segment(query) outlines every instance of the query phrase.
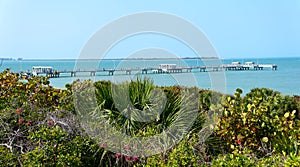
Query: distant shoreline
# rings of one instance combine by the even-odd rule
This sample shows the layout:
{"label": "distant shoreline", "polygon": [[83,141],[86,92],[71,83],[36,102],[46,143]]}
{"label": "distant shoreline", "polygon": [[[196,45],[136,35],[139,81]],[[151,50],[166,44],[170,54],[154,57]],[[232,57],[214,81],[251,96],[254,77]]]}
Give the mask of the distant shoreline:
{"label": "distant shoreline", "polygon": [[86,61],[90,61],[109,60],[181,60],[179,59],[187,60],[191,59],[192,60],[197,60],[195,59],[202,60],[228,60],[233,59],[237,60],[250,59],[272,59],[276,58],[276,59],[295,58],[300,58],[300,56],[296,56],[296,57],[259,57],[255,57],[237,58],[239,57],[232,58],[228,58],[210,57],[193,57],[175,58],[113,58],[95,59],[24,59],[20,58],[16,59],[12,58],[0,58],[0,61],[81,61],[79,60]]}
{"label": "distant shoreline", "polygon": [[81,60],[85,61],[98,60],[171,60],[188,59],[200,59],[198,60],[204,59],[209,60],[213,60],[220,59],[217,57],[206,57],[202,58],[198,57],[186,57],[184,58],[121,58],[105,59],[23,59],[19,60],[11,59],[7,59],[5,60],[16,61],[74,61]]}

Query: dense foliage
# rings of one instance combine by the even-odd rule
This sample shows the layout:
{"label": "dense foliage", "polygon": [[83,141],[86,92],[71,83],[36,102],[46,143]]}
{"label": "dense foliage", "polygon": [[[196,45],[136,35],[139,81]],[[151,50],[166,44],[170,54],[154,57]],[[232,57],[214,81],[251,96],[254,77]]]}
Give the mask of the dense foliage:
{"label": "dense foliage", "polygon": [[282,95],[278,92],[263,88],[264,89],[254,89],[243,98],[241,96],[241,90],[237,90],[233,97],[228,97],[224,101],[224,112],[217,129],[218,135],[223,139],[227,146],[228,150],[233,150],[237,152],[246,147],[256,154],[263,156],[274,153],[287,153],[285,152],[293,153],[297,152],[300,138],[300,131],[299,112],[297,111],[297,107],[292,97]]}
{"label": "dense foliage", "polygon": [[[257,88],[242,96],[242,90],[238,89],[234,95],[224,95],[213,91],[175,86],[171,87],[157,87],[148,79],[139,79],[135,81],[116,84],[106,81],[77,81],[72,84],[66,85],[66,89],[57,89],[50,86],[48,78],[42,77],[34,77],[24,79],[6,69],[0,75],[0,165],[11,166],[300,166],[300,100],[299,96],[292,97],[282,95],[278,92],[264,88]],[[126,146],[118,152],[108,151],[109,140],[104,142],[104,138],[92,136],[86,129],[81,120],[92,114],[104,118],[115,129],[129,136],[147,137],[160,134],[166,129],[174,127],[186,134],[180,138],[176,136],[169,138],[167,142],[174,143],[171,147],[153,156],[129,156],[126,151],[130,150],[130,146]],[[176,120],[181,119],[187,119],[195,113],[195,120],[191,120],[189,124]],[[93,124],[99,120],[95,118],[91,124],[97,129],[98,124]],[[95,95],[95,102],[96,108],[92,105],[93,99],[91,93]],[[188,125],[190,131],[185,131],[181,128]],[[144,121],[145,116],[151,121]],[[179,144],[175,141],[179,139]],[[95,89],[86,89],[90,87]]]}

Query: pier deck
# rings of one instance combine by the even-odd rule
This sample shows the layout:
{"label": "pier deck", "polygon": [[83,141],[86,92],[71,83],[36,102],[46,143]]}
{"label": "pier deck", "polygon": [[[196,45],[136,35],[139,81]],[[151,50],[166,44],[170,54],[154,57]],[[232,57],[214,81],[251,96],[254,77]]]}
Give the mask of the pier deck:
{"label": "pier deck", "polygon": [[[94,76],[98,73],[105,73],[108,75],[114,75],[116,71],[118,74],[131,75],[133,71],[134,72],[140,72],[143,74],[151,74],[176,73],[200,72],[223,71],[221,70],[230,71],[236,71],[255,70],[253,71],[260,70],[268,69],[273,70],[277,70],[277,65],[275,64],[242,64],[244,65],[238,64],[222,64],[224,65],[214,66],[188,66],[184,67],[164,68],[157,67],[139,68],[122,68],[110,69],[106,68],[98,69],[88,69],[66,70],[54,70],[46,72],[41,72],[36,74],[39,75],[46,75],[53,78],[56,77],[60,77],[62,73],[63,74],[69,74],[69,76],[74,77],[79,73],[86,74],[84,75]],[[32,71],[21,71],[20,74],[26,74],[30,76],[33,76]]]}

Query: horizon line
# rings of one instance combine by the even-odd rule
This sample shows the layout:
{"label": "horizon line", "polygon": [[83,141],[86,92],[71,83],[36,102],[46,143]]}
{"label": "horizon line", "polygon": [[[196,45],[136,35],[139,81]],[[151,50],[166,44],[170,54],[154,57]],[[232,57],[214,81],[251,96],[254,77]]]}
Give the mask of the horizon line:
{"label": "horizon line", "polygon": [[81,60],[85,61],[90,60],[171,60],[190,59],[197,59],[202,60],[200,59],[207,60],[215,60],[220,59],[218,60],[235,59],[264,59],[283,58],[295,58],[300,57],[300,56],[289,56],[285,57],[281,56],[283,57],[246,57],[242,58],[236,57],[227,58],[213,57],[193,57],[175,58],[136,58],[113,58],[95,59],[88,59],[90,58],[84,59],[68,58],[46,59],[35,59],[31,58],[27,59],[20,58],[14,59],[16,58],[0,58],[0,61],[72,61]]}

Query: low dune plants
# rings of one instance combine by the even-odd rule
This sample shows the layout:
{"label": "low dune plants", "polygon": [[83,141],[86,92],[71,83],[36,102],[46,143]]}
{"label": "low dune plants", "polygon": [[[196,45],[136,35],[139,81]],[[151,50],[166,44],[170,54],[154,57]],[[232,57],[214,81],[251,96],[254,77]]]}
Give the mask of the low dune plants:
{"label": "low dune plants", "polygon": [[[71,84],[67,84],[65,89],[57,89],[50,86],[49,79],[45,77],[33,77],[24,79],[6,69],[0,75],[0,164],[7,166],[299,166],[300,152],[300,116],[299,112],[300,104],[299,96],[286,96],[267,88],[256,88],[245,94],[239,88],[234,95],[227,95],[212,91],[191,87],[172,86],[168,87],[158,87],[151,80],[138,78],[133,81],[115,84],[109,81],[101,81],[93,82],[89,80],[83,81],[78,80]],[[183,135],[169,137],[166,141],[171,146],[156,154],[146,156],[138,156],[127,154],[135,146],[128,144],[124,144],[119,152],[108,149],[115,141],[105,140],[102,135],[94,136],[95,132],[106,132],[98,122],[109,124],[116,132],[135,137],[147,137],[161,134],[164,130],[177,127],[176,131]],[[183,128],[188,125],[187,131]],[[177,120],[189,120],[184,122]]]}

